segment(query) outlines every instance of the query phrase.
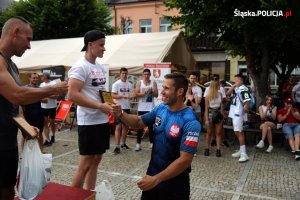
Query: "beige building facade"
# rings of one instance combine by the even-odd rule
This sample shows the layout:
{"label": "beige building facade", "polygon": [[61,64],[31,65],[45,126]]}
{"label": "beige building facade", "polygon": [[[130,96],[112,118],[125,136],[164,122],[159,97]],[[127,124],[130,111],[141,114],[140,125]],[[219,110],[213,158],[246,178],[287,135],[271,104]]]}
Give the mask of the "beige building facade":
{"label": "beige building facade", "polygon": [[166,7],[162,1],[126,1],[119,0],[115,1],[111,1],[110,5],[112,9],[112,26],[117,27],[117,34],[141,33],[154,32],[165,32],[173,30],[178,30],[180,27],[171,27],[171,24],[169,20],[165,19],[165,16],[175,16],[179,14],[177,10],[173,10],[167,11]]}

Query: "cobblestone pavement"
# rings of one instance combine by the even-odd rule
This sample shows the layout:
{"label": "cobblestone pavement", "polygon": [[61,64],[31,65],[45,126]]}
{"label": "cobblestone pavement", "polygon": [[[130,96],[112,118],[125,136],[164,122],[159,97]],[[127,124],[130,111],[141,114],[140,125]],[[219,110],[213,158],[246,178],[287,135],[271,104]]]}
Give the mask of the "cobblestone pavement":
{"label": "cobblestone pavement", "polygon": [[[204,142],[203,143],[205,134],[202,134],[198,154],[194,159],[192,164],[191,181],[191,200],[206,199],[227,199],[238,200],[273,199],[289,199],[300,200],[300,161],[295,161],[291,153],[285,150],[280,144],[276,144],[273,152],[270,155],[263,150],[256,150],[253,144],[249,145],[247,150],[251,161],[244,163],[238,163],[237,159],[230,156],[238,147],[237,145],[228,147],[222,147],[222,157],[218,159],[215,155],[215,148],[211,148],[211,155],[208,157],[203,156]],[[142,151],[136,153],[134,150],[136,138],[127,138],[127,144],[132,148],[128,150],[122,150],[119,155],[113,155],[112,151],[114,148],[113,136],[111,136],[111,147],[104,156],[98,169],[97,184],[105,179],[110,181],[116,200],[131,200],[140,199],[141,192],[136,184],[140,178],[145,175],[150,157],[151,150],[149,147],[148,139],[143,139],[142,144]],[[79,155],[77,141],[77,132],[76,127],[73,131],[65,130],[56,134],[56,143],[44,150],[53,154],[53,166],[52,170],[51,181],[65,185],[69,185],[77,167]]]}

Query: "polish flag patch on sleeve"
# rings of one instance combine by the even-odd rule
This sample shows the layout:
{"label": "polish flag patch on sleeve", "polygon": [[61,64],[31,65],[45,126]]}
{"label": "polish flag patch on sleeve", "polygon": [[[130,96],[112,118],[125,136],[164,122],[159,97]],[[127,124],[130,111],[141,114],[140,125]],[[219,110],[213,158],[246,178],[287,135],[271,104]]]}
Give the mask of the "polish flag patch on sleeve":
{"label": "polish flag patch on sleeve", "polygon": [[187,135],[185,142],[183,143],[187,146],[192,147],[197,147],[198,143],[198,138],[199,138],[198,136],[194,136],[194,134],[191,134],[190,136],[190,133],[188,137]]}

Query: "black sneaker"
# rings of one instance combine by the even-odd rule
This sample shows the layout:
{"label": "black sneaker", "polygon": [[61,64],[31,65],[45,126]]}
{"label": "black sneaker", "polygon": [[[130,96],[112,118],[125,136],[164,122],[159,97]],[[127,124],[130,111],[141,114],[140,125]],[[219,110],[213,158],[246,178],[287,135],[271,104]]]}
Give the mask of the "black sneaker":
{"label": "black sneaker", "polygon": [[211,146],[216,146],[216,140],[215,139],[211,141]]}
{"label": "black sneaker", "polygon": [[209,149],[207,147],[204,152],[205,157],[206,156],[209,156]]}
{"label": "black sneaker", "polygon": [[229,147],[230,146],[228,142],[225,140],[224,140],[222,144],[227,147]]}
{"label": "black sneaker", "polygon": [[121,148],[130,149],[130,147],[129,147],[125,144],[123,144],[122,143]]}
{"label": "black sneaker", "polygon": [[220,149],[217,149],[216,153],[216,157],[221,157],[221,153]]}
{"label": "black sneaker", "polygon": [[47,140],[46,140],[43,145],[46,146],[51,146],[52,144],[51,140],[50,142]]}
{"label": "black sneaker", "polygon": [[116,147],[113,152],[114,155],[119,154],[120,154],[120,148]]}
{"label": "black sneaker", "polygon": [[55,136],[51,136],[51,143],[55,143]]}

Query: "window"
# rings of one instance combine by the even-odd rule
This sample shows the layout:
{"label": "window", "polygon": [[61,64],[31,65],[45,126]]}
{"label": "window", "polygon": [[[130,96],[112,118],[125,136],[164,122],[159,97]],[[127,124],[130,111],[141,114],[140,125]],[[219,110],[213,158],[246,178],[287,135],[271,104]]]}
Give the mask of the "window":
{"label": "window", "polygon": [[140,20],[140,33],[147,33],[152,32],[152,23],[151,19],[143,19],[145,20]]}
{"label": "window", "polygon": [[132,20],[129,18],[126,19],[125,17],[121,17],[121,30],[123,34],[128,34],[132,33]]}
{"label": "window", "polygon": [[161,18],[160,21],[160,32],[167,32],[171,31],[171,21],[164,18]]}
{"label": "window", "polygon": [[132,20],[127,20],[129,21],[126,21],[124,28],[124,34],[128,34],[132,33]]}

